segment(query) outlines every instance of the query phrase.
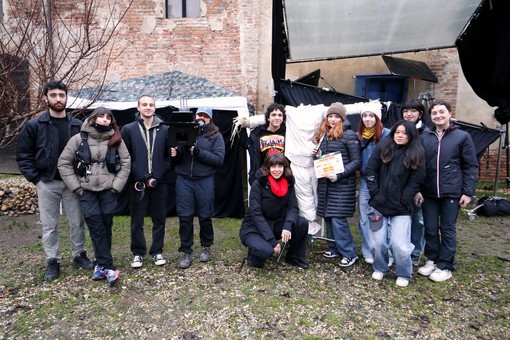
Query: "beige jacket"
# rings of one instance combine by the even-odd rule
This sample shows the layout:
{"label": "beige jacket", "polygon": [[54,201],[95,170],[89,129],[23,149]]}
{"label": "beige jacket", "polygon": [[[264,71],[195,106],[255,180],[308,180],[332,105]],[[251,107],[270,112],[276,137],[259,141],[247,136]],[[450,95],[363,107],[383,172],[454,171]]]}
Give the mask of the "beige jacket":
{"label": "beige jacket", "polygon": [[113,189],[120,193],[126,184],[130,172],[131,162],[130,155],[123,141],[118,147],[118,151],[121,163],[121,170],[116,173],[110,173],[103,161],[106,155],[108,147],[108,140],[114,134],[113,130],[105,132],[99,132],[85,120],[81,130],[88,133],[88,140],[91,156],[91,161],[90,174],[83,177],[78,177],[75,173],[74,167],[75,155],[81,142],[81,134],[75,135],[70,139],[58,160],[58,169],[62,178],[66,185],[71,191],[76,192],[80,189],[97,192],[105,190]]}

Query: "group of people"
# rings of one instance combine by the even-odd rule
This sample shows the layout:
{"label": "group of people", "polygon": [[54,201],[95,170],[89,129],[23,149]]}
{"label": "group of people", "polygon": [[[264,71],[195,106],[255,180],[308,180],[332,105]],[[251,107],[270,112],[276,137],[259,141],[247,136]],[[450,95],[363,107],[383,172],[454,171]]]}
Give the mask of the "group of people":
{"label": "group of people", "polygon": [[[303,269],[309,268],[305,258],[305,236],[311,226],[317,223],[316,216],[324,218],[326,228],[328,249],[323,255],[328,258],[339,258],[339,266],[346,267],[353,265],[359,258],[347,220],[356,211],[356,170],[360,172],[357,206],[359,215],[358,226],[362,241],[361,251],[365,261],[373,266],[372,279],[381,280],[395,263],[396,286],[406,287],[412,277],[413,265],[418,266],[422,253],[427,259],[426,264],[418,269],[418,273],[436,282],[448,280],[456,268],[456,222],[459,209],[467,206],[474,195],[478,163],[473,142],[470,135],[456,127],[451,121],[451,106],[443,101],[435,101],[430,108],[430,128],[425,125],[429,117],[420,101],[412,100],[402,105],[402,118],[389,129],[384,127],[381,118],[381,105],[377,100],[362,105],[361,120],[356,133],[347,119],[347,108],[340,103],[334,103],[328,108],[319,108],[318,112],[323,112],[318,123],[313,124],[313,112],[307,117],[309,124],[296,127],[297,118],[287,115],[283,106],[276,104],[269,106],[265,116],[266,124],[247,122],[244,126],[253,128],[248,145],[250,152],[250,178],[251,188],[248,211],[242,224],[240,234],[242,243],[248,247],[248,264],[260,268],[269,257],[280,254],[282,247],[278,242],[279,238],[288,249],[286,262]],[[340,158],[342,166],[338,171],[327,172],[314,181],[309,172],[313,161],[326,156]],[[307,213],[310,201],[314,202],[316,215]],[[299,156],[294,147],[296,143],[301,145]],[[289,125],[284,124],[289,117],[294,119]]]}
{"label": "group of people", "polygon": [[[361,105],[361,120],[357,130],[349,125],[347,107],[340,103],[320,107],[309,115],[298,114],[310,108],[300,107],[290,113],[281,104],[271,104],[263,117],[264,124],[252,130],[247,145],[250,154],[249,207],[240,229],[240,240],[248,249],[247,264],[261,268],[269,257],[282,255],[286,248],[285,262],[302,269],[310,267],[305,259],[307,235],[316,233],[320,227],[319,218],[323,218],[326,228],[328,249],[323,255],[328,258],[339,258],[339,266],[348,267],[357,262],[358,254],[347,219],[358,209],[362,257],[373,266],[372,279],[382,280],[394,262],[397,286],[407,287],[422,253],[428,260],[417,272],[435,281],[449,280],[456,267],[456,220],[460,207],[465,207],[474,195],[478,162],[471,136],[451,123],[451,105],[442,101],[433,102],[430,111],[431,128],[425,125],[427,114],[420,101],[414,100],[402,105],[402,119],[386,129],[381,120],[381,105],[377,100]],[[212,259],[211,246],[214,240],[212,217],[214,208],[214,173],[224,163],[225,147],[222,135],[212,121],[213,111],[208,107],[197,108],[195,118],[198,129],[196,141],[191,145],[170,145],[171,128],[155,115],[155,99],[149,95],[139,97],[135,120],[119,129],[112,112],[104,107],[97,108],[82,122],[66,113],[67,87],[64,83],[52,81],[45,84],[42,95],[49,109],[41,115],[28,121],[20,133],[16,159],[22,174],[37,187],[43,244],[47,259],[46,281],[59,278],[61,257],[58,236],[59,213],[62,206],[70,226],[71,249],[74,265],[93,271],[92,280],[106,280],[111,287],[118,281],[120,272],[114,264],[111,252],[113,219],[119,193],[127,186],[130,202],[132,268],[141,268],[148,253],[156,267],[167,263],[163,255],[169,176],[172,171],[176,174],[176,211],[179,219],[180,251],[177,267],[187,269],[193,261],[194,216],[198,216],[201,251],[199,258],[203,263]],[[333,159],[336,165],[319,176],[315,176],[314,163],[325,157]],[[88,226],[96,261],[89,260],[85,248],[85,222]],[[148,251],[144,231],[144,220],[148,215],[152,220],[152,243]],[[361,176],[357,190],[357,171]]]}
{"label": "group of people", "polygon": [[[205,262],[211,259],[210,247],[214,239],[212,220],[214,201],[214,171],[223,164],[225,149],[223,138],[212,121],[213,111],[208,107],[197,108],[196,121],[199,127],[194,145],[169,145],[169,128],[155,113],[155,99],[149,95],[142,95],[138,100],[136,120],[119,129],[111,111],[103,107],[96,108],[83,122],[66,113],[68,88],[63,82],[51,81],[43,86],[43,99],[49,108],[43,114],[28,121],[20,133],[16,157],[20,171],[28,180],[36,185],[42,229],[42,241],[47,259],[46,281],[50,281],[59,277],[62,258],[59,245],[58,228],[61,205],[65,213],[70,227],[71,250],[74,265],[93,271],[92,280],[106,280],[111,287],[119,280],[119,270],[114,264],[111,252],[113,216],[117,208],[118,194],[127,186],[130,199],[132,268],[140,268],[147,253],[144,225],[145,216],[150,216],[152,220],[152,243],[148,252],[156,266],[160,266],[166,263],[163,253],[168,191],[167,184],[171,170],[176,172],[176,195],[181,243],[178,267],[187,269],[192,263],[193,229],[193,216],[199,216],[201,251],[200,260]],[[85,223],[87,224],[94,251],[95,261],[90,261],[85,248]]]}

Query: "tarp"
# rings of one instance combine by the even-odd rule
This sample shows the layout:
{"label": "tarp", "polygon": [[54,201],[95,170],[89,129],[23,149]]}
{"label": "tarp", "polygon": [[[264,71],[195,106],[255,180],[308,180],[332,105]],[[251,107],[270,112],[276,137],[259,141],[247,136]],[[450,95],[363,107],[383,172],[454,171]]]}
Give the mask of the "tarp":
{"label": "tarp", "polygon": [[455,42],[483,0],[429,0],[425,2],[416,0],[326,0],[320,1],[294,0],[285,1],[283,11],[285,18],[285,30],[288,43],[288,62],[295,62],[355,57],[436,49],[456,46]]}

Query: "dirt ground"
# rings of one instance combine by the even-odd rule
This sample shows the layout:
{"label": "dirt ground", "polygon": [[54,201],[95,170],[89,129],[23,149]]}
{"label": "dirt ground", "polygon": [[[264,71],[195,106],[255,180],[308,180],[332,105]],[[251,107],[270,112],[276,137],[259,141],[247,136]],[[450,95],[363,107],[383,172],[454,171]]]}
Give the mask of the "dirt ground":
{"label": "dirt ground", "polygon": [[[510,261],[510,217],[501,215],[490,217],[486,217],[477,215],[474,221],[469,221],[465,212],[460,212],[457,226],[458,230],[458,244],[459,248],[470,254],[477,256],[483,256],[490,255],[505,260]],[[0,252],[5,253],[12,247],[20,246],[34,241],[41,238],[41,227],[38,214],[26,215],[16,217],[0,216]],[[355,226],[355,220],[350,218],[350,224]]]}

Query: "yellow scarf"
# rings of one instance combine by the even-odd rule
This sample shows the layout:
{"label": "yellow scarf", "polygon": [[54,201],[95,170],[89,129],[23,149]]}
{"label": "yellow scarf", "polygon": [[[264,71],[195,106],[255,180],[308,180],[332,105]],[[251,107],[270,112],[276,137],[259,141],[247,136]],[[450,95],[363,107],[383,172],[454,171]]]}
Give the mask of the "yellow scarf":
{"label": "yellow scarf", "polygon": [[374,136],[375,132],[375,127],[371,128],[365,128],[363,131],[363,139],[368,140]]}

